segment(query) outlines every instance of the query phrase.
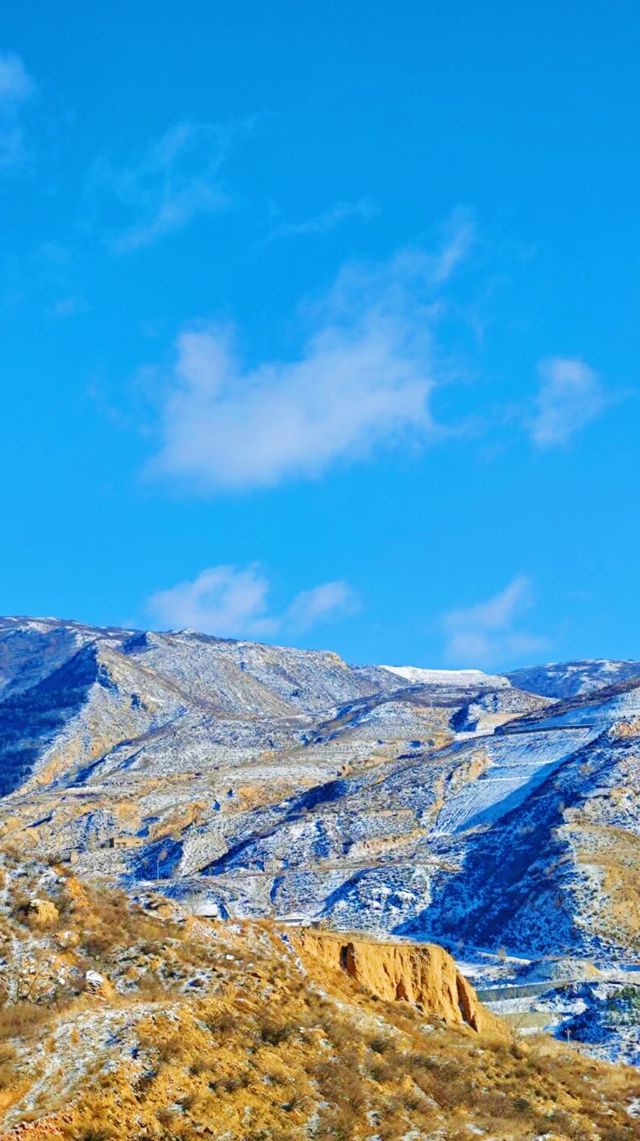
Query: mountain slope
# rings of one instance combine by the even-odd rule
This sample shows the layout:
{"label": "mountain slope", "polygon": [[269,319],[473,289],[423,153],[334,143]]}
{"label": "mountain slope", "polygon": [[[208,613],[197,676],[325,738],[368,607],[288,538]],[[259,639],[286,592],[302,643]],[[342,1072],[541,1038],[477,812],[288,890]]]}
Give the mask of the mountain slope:
{"label": "mountain slope", "polygon": [[[5,846],[73,862],[86,875],[108,875],[132,886],[159,880],[165,892],[209,914],[323,918],[335,927],[413,935],[495,950],[502,945],[522,954],[626,957],[640,952],[640,924],[634,907],[640,838],[640,667],[639,663],[568,663],[502,677],[473,671],[426,671],[403,667],[350,667],[335,655],[176,633],[99,629],[51,620],[5,619],[0,624],[0,829]],[[562,692],[560,700],[524,687]]]}
{"label": "mountain slope", "polygon": [[133,904],[121,893],[83,882],[67,870],[0,857],[0,924],[3,964],[0,1010],[0,1136],[10,1139],[87,1141],[156,1138],[162,1141],[208,1136],[249,1141],[303,1141],[306,1137],[360,1141],[418,1137],[460,1141],[476,1134],[502,1141],[599,1137],[603,1141],[631,1141],[637,1135],[638,1073],[585,1060],[576,1050],[548,1039],[514,1042],[503,1022],[487,1013],[448,955],[441,948],[339,938],[332,934],[278,928],[269,922],[212,923],[194,917],[152,893]]}
{"label": "mountain slope", "polygon": [[557,699],[586,696],[611,685],[633,679],[640,679],[640,663],[635,661],[614,661],[606,659],[583,660],[560,663],[552,663],[542,666],[522,668],[506,675],[512,684],[528,691]]}

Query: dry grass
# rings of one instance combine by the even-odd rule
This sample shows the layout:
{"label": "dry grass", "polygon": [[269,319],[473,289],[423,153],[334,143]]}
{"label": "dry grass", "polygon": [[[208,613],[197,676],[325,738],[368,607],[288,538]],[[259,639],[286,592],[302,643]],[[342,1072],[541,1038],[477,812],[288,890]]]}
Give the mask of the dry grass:
{"label": "dry grass", "polygon": [[[0,1043],[4,1044],[7,1040],[16,1039],[28,1040],[47,1023],[54,1017],[57,1012],[53,1007],[28,1001],[21,1001],[0,1006]],[[0,1052],[4,1046],[0,1045]]]}
{"label": "dry grass", "polygon": [[597,932],[605,938],[624,939],[629,948],[640,951],[640,890],[637,873],[640,860],[640,837],[623,829],[582,824],[578,832],[578,858],[580,863],[594,866],[599,870],[606,904],[593,919]]}
{"label": "dry grass", "polygon": [[[318,969],[317,979],[305,977],[268,922],[213,926],[193,919],[183,924],[131,906],[124,894],[82,884],[68,876],[54,899],[65,928],[75,933],[80,941],[62,957],[78,973],[95,964],[121,989],[105,999],[70,991],[54,1000],[0,1006],[0,1094],[14,1092],[34,1077],[53,1044],[52,1029],[81,1012],[100,1021],[112,1008],[125,1018],[133,1039],[133,1063],[123,1049],[119,1067],[107,1069],[106,1060],[119,1056],[105,1047],[87,1051],[86,1030],[68,1032],[60,1073],[78,1072],[72,1095],[60,1092],[53,1078],[37,1107],[38,1116],[66,1108],[59,1125],[66,1137],[88,1141],[117,1141],[124,1137],[184,1141],[200,1134],[249,1141],[300,1141],[304,1138],[363,1141],[374,1132],[384,1141],[397,1141],[413,1129],[425,1136],[444,1131],[448,1141],[468,1140],[472,1123],[498,1141],[520,1141],[547,1134],[575,1141],[598,1136],[601,1141],[633,1141],[636,1124],[625,1111],[629,1098],[640,1095],[640,1079],[635,1073],[590,1062],[542,1037],[524,1042],[493,1041],[439,1024],[425,1030],[425,1014],[401,1002],[376,1001],[342,974]],[[20,928],[50,957],[57,933],[28,932],[18,911],[7,920],[15,936]],[[187,986],[196,974],[206,982],[198,990]]]}

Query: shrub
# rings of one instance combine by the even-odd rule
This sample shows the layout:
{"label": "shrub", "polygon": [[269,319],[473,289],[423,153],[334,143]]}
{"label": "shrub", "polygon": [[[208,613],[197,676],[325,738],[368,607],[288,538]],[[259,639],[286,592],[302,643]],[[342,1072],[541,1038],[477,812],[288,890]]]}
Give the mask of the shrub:
{"label": "shrub", "polygon": [[27,1037],[49,1020],[51,1013],[51,1009],[39,1004],[27,1001],[21,1001],[0,1007],[0,1040],[6,1039]]}
{"label": "shrub", "polygon": [[238,1021],[237,1016],[230,1011],[225,1009],[220,1009],[207,1013],[203,1020],[208,1029],[213,1033],[224,1035],[229,1034],[238,1027]]}
{"label": "shrub", "polygon": [[279,1045],[287,1040],[294,1031],[295,1027],[292,1024],[284,1022],[277,1022],[273,1020],[263,1022],[260,1028],[260,1038],[263,1043],[275,1046]]}

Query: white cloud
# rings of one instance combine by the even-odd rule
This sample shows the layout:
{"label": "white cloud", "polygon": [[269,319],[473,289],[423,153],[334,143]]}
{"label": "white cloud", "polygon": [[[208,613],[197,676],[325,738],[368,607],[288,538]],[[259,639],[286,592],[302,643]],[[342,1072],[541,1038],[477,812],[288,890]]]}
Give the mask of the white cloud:
{"label": "white cloud", "polygon": [[458,666],[498,666],[504,669],[517,660],[532,654],[542,652],[548,648],[548,640],[522,628],[521,622],[524,615],[533,605],[533,589],[531,579],[524,575],[518,575],[498,594],[486,601],[467,608],[460,609],[446,613],[440,621],[446,639],[445,656],[448,661]]}
{"label": "white cloud", "polygon": [[24,131],[21,119],[21,113],[25,104],[33,97],[36,91],[35,83],[29,74],[20,56],[11,52],[0,52],[0,169],[16,168],[24,163],[26,154]]}
{"label": "white cloud", "polygon": [[364,220],[370,219],[378,212],[370,201],[366,198],[353,201],[347,201],[339,202],[329,209],[308,219],[298,222],[291,222],[281,221],[274,224],[269,232],[267,241],[283,237],[313,235],[318,235],[330,232],[342,223],[350,218],[358,217]]}
{"label": "white cloud", "polygon": [[535,412],[529,424],[532,441],[540,448],[547,448],[565,444],[577,432],[600,414],[606,406],[606,401],[598,376],[588,365],[577,359],[556,357],[542,362],[540,366],[541,384],[537,395]]}
{"label": "white cloud", "polygon": [[304,631],[326,619],[349,615],[358,609],[358,601],[351,587],[345,581],[332,581],[299,593],[288,608],[285,617],[285,624],[295,630]]}
{"label": "white cloud", "polygon": [[94,164],[90,180],[90,190],[106,210],[121,215],[114,224],[110,214],[107,223],[113,230],[111,245],[115,252],[123,253],[149,245],[171,232],[184,228],[198,216],[214,213],[225,208],[230,200],[222,178],[222,169],[233,145],[251,129],[251,120],[221,125],[180,122],[148,146],[136,163],[116,168],[104,157]]}
{"label": "white cloud", "polygon": [[353,612],[357,605],[354,593],[346,583],[339,581],[325,583],[297,595],[282,614],[274,615],[269,612],[268,598],[270,589],[269,581],[256,564],[242,569],[230,565],[221,565],[202,571],[195,579],[182,582],[169,589],[155,593],[148,601],[147,610],[156,622],[164,628],[179,629],[192,629],[219,636],[252,637],[270,637],[282,630],[303,631],[325,621],[333,620]]}
{"label": "white cloud", "polygon": [[161,446],[149,469],[156,475],[176,477],[199,492],[272,486],[296,477],[318,477],[335,463],[362,460],[378,449],[424,441],[436,435],[428,403],[433,384],[432,328],[440,309],[435,289],[462,256],[460,240],[454,233],[436,256],[409,248],[381,265],[350,264],[343,268],[328,294],[303,309],[301,318],[310,330],[297,356],[244,366],[236,349],[233,331],[211,324],[186,328],[177,339],[174,367],[160,408]]}
{"label": "white cloud", "polygon": [[176,629],[188,628],[223,636],[271,632],[270,621],[266,613],[269,585],[256,566],[251,566],[243,570],[230,566],[222,565],[204,570],[193,580],[184,581],[167,590],[157,592],[149,598],[147,610],[160,624]]}

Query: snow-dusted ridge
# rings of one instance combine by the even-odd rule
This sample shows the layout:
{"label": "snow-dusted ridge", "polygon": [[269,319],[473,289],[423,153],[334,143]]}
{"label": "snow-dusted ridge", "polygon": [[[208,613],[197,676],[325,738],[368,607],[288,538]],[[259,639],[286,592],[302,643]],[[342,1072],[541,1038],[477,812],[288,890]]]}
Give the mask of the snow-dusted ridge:
{"label": "snow-dusted ridge", "polygon": [[640,677],[640,662],[631,660],[620,660],[602,659],[582,659],[566,662],[553,662],[512,671],[507,675],[513,684],[517,687],[558,699],[586,696],[610,685]]}
{"label": "snow-dusted ridge", "polygon": [[428,685],[466,687],[474,687],[479,686],[497,688],[508,688],[512,685],[507,677],[502,675],[490,675],[478,669],[448,669],[428,668],[409,666],[400,666],[382,665],[381,668],[401,677],[415,685]]}

